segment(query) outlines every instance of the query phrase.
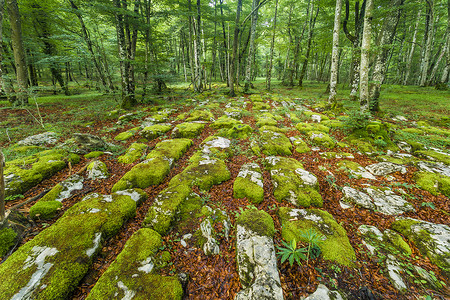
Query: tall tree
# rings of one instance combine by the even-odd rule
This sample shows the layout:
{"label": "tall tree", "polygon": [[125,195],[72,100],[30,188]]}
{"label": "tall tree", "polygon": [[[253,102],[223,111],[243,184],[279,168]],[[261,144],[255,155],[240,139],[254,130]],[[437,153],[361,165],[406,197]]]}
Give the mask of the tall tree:
{"label": "tall tree", "polygon": [[235,24],[234,35],[232,54],[232,56],[229,69],[230,69],[229,79],[229,83],[230,89],[229,94],[231,97],[235,97],[236,95],[234,86],[236,78],[236,66],[238,57],[238,45],[239,41],[240,23],[240,15],[242,7],[242,0],[238,0],[237,5]]}
{"label": "tall tree", "polygon": [[373,4],[372,0],[367,0],[365,13],[364,20],[364,27],[363,32],[361,53],[360,72],[360,108],[361,112],[369,112],[369,64],[371,43],[372,29],[372,16]]}
{"label": "tall tree", "polygon": [[433,38],[434,20],[434,0],[425,0],[427,5],[426,24],[426,28],[424,36],[424,41],[423,48],[424,50],[421,65],[421,70],[419,86],[425,86],[427,82],[427,77],[431,54],[432,48],[431,50]]}
{"label": "tall tree", "polygon": [[277,16],[278,4],[278,0],[276,0],[275,9],[274,19],[273,26],[273,30],[271,43],[270,50],[269,65],[267,71],[267,75],[266,79],[267,85],[267,90],[271,91],[271,79],[272,75],[273,59],[274,50],[275,38],[276,30]]}
{"label": "tall tree", "polygon": [[413,34],[411,42],[411,48],[408,55],[405,68],[405,73],[403,81],[403,85],[407,84],[409,79],[412,61],[416,45],[417,35],[418,30],[419,26],[421,13],[421,9],[419,8],[417,16]]}
{"label": "tall tree", "polygon": [[331,63],[330,86],[330,92],[328,100],[328,104],[335,104],[336,100],[336,89],[338,77],[338,71],[339,64],[338,66],[339,54],[339,38],[340,20],[341,12],[342,0],[336,0],[335,17],[334,23],[333,38],[332,54]]}
{"label": "tall tree", "polygon": [[390,6],[392,9],[385,17],[381,32],[378,37],[379,42],[378,47],[379,51],[376,57],[372,79],[373,83],[371,87],[370,100],[370,110],[373,112],[379,112],[379,99],[381,86],[384,80],[387,67],[387,61],[389,53],[392,49],[392,45],[395,35],[397,26],[402,12],[402,8],[404,0],[390,0]]}
{"label": "tall tree", "polygon": [[15,98],[9,98],[13,101],[12,105],[24,105],[28,104],[28,96],[27,92],[28,86],[28,77],[26,64],[26,60],[22,37],[22,32],[20,16],[18,5],[16,0],[7,0],[7,11],[9,16],[11,29],[11,37],[14,56],[15,65],[17,82],[18,86],[17,97]]}
{"label": "tall tree", "polygon": [[248,92],[251,84],[252,68],[252,64],[254,56],[255,46],[255,42],[256,28],[258,17],[258,12],[259,0],[253,0],[252,3],[252,9],[251,26],[250,33],[249,50],[247,59],[246,72],[245,80],[244,93]]}
{"label": "tall tree", "polygon": [[[307,68],[310,54],[311,50],[312,39],[313,39],[315,25],[316,21],[319,11],[320,7],[317,7],[316,12],[315,14],[311,13],[311,15],[309,23],[309,32],[306,51],[305,58],[303,62],[302,68],[299,79],[299,87],[303,87],[303,80],[306,73]],[[311,11],[314,11],[314,5],[312,5],[312,7]]]}
{"label": "tall tree", "polygon": [[446,61],[443,73],[442,72],[441,83],[448,83],[448,82],[450,78],[449,73],[450,75],[450,0],[447,0],[447,23],[446,42],[446,50],[447,48],[446,55]]}

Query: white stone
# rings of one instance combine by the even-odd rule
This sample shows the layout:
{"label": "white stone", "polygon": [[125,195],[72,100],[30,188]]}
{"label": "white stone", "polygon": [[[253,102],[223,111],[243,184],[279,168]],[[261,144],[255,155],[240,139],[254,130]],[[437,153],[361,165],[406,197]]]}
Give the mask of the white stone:
{"label": "white stone", "polygon": [[407,287],[402,278],[401,275],[404,271],[393,255],[388,255],[388,257],[386,261],[386,265],[388,272],[389,277],[394,286],[397,290],[402,291],[407,289]]}
{"label": "white stone", "polygon": [[118,287],[124,291],[124,297],[120,300],[132,300],[136,293],[133,291],[128,289],[122,281],[118,281],[117,284]]}
{"label": "white stone", "polygon": [[73,175],[68,178],[59,184],[64,188],[62,190],[56,198],[55,200],[61,202],[69,197],[72,191],[76,190],[80,190],[83,188],[83,184],[84,178],[78,175]]}
{"label": "white stone", "polygon": [[16,143],[19,145],[26,146],[39,146],[53,144],[57,142],[58,138],[58,134],[54,132],[47,132],[39,134],[31,136],[30,136]]}
{"label": "white stone", "polygon": [[138,270],[146,273],[150,273],[153,269],[154,268],[154,264],[151,257],[148,257],[147,259],[141,262],[140,261],[141,267],[138,268]]}
{"label": "white stone", "polygon": [[295,170],[295,173],[299,175],[303,182],[305,184],[309,186],[316,186],[318,181],[316,176],[313,174],[303,169],[299,168]]}
{"label": "white stone", "polygon": [[91,257],[95,252],[99,246],[100,245],[101,237],[102,234],[100,233],[96,233],[93,242],[94,243],[93,247],[86,250],[86,255],[89,257]]}
{"label": "white stone", "polygon": [[129,196],[133,201],[137,202],[141,199],[141,195],[136,191],[133,189],[129,190],[124,190],[115,192],[116,194],[121,195]]}
{"label": "white stone", "polygon": [[304,299],[307,300],[342,300],[344,299],[339,292],[335,291],[330,291],[325,285],[321,284],[319,284],[315,292]]}
{"label": "white stone", "polygon": [[371,173],[377,176],[385,176],[392,173],[397,172],[401,172],[401,174],[406,174],[408,170],[404,166],[396,164],[389,162],[381,162],[379,163],[373,164],[365,167],[365,169],[369,171]]}

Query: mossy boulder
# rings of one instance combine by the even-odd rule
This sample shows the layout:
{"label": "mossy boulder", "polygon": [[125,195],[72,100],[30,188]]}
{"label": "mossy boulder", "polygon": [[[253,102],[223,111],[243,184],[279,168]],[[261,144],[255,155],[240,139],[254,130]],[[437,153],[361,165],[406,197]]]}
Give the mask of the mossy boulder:
{"label": "mossy boulder", "polygon": [[170,115],[166,112],[160,112],[156,114],[154,114],[146,118],[145,117],[145,121],[155,123],[160,123],[167,122],[168,120],[168,115]]}
{"label": "mossy boulder", "polygon": [[254,163],[249,163],[243,165],[237,177],[234,182],[233,187],[233,197],[240,198],[247,197],[252,203],[257,204],[261,203],[264,199],[263,179],[262,175],[261,170],[258,164]]}
{"label": "mossy boulder", "polygon": [[222,116],[219,118],[213,123],[211,125],[212,128],[218,128],[216,129],[223,128],[231,128],[236,125],[241,124],[241,122],[237,120],[227,116]]}
{"label": "mossy boulder", "polygon": [[320,147],[323,147],[331,149],[335,147],[336,143],[327,133],[318,131],[308,131],[307,134],[311,142],[316,145]]}
{"label": "mossy boulder", "polygon": [[[398,147],[391,141],[390,134],[391,126],[387,123],[375,121],[367,124],[365,128],[361,128],[354,131],[351,135],[347,137],[347,141],[351,144],[356,145],[361,151],[366,152],[373,152],[378,148],[384,150],[398,151]],[[368,147],[365,143],[372,145]]]}
{"label": "mossy boulder", "polygon": [[350,175],[351,176],[358,179],[363,178],[369,179],[376,180],[376,177],[359,164],[356,162],[345,159],[340,161],[336,163],[336,165],[339,171],[343,171]]}
{"label": "mossy boulder", "polygon": [[30,208],[30,217],[34,219],[51,219],[55,217],[57,213],[62,207],[63,206],[61,202],[57,201],[38,201],[37,203]]}
{"label": "mossy boulder", "polygon": [[327,127],[332,128],[342,128],[344,127],[344,123],[339,120],[334,119],[332,120],[325,120],[321,122],[321,124]]}
{"label": "mossy boulder", "polygon": [[291,137],[290,139],[294,147],[294,150],[298,153],[306,153],[312,150],[310,148],[307,144],[301,137],[297,136],[294,137]]}
{"label": "mossy boulder", "polygon": [[140,127],[136,127],[121,133],[117,135],[114,139],[114,140],[119,141],[124,141],[134,136],[140,129]]}
{"label": "mossy boulder", "polygon": [[106,165],[104,162],[97,160],[90,162],[87,168],[87,175],[89,179],[93,180],[100,179],[104,179],[108,178],[110,174]]}
{"label": "mossy boulder", "polygon": [[186,122],[177,125],[172,132],[172,136],[176,138],[194,138],[198,136],[206,125],[205,123],[191,122]]}
{"label": "mossy boulder", "polygon": [[306,116],[310,118],[312,120],[316,122],[320,122],[324,121],[329,120],[329,117],[323,114],[318,113],[316,112],[305,110],[301,113]]}
{"label": "mossy boulder", "polygon": [[284,134],[267,130],[261,131],[260,139],[259,143],[261,148],[262,153],[269,155],[292,155],[292,145],[290,141]]}
{"label": "mossy boulder", "polygon": [[439,152],[431,150],[418,150],[420,151],[416,151],[415,154],[420,156],[428,158],[432,160],[438,161],[450,166],[450,154],[445,153],[443,152]]}
{"label": "mossy boulder", "polygon": [[6,255],[11,247],[15,244],[15,241],[17,234],[12,228],[4,228],[0,229],[0,257],[2,257]]}
{"label": "mossy boulder", "polygon": [[274,126],[265,125],[263,126],[258,130],[263,131],[271,131],[279,133],[285,133],[289,130],[286,128],[282,128]]}
{"label": "mossy boulder", "polygon": [[324,259],[336,262],[346,266],[353,266],[356,260],[356,256],[347,236],[345,229],[340,225],[336,221],[332,215],[325,211],[314,209],[294,209],[285,207],[281,207],[278,212],[282,225],[282,238],[289,242],[294,239],[300,241],[307,242],[302,233],[311,230],[321,233],[324,237],[323,241],[319,246]]}
{"label": "mossy boulder", "polygon": [[130,145],[125,154],[118,157],[118,162],[128,164],[133,163],[138,160],[140,159],[144,152],[147,147],[147,145],[142,143],[134,143]]}
{"label": "mossy boulder", "polygon": [[87,159],[97,158],[105,154],[104,153],[103,151],[92,151],[88,153],[83,156]]}
{"label": "mossy boulder", "polygon": [[146,158],[149,159],[158,157],[162,157],[169,161],[171,165],[175,161],[182,157],[182,156],[192,145],[192,140],[188,139],[181,138],[179,139],[174,139],[164,140],[155,145],[155,148],[148,154]]}
{"label": "mossy boulder", "polygon": [[443,270],[446,275],[450,277],[450,228],[448,225],[440,224],[436,224],[420,220],[408,218],[401,218],[392,223],[392,229],[400,233],[415,244],[423,256],[426,256],[434,263]]}
{"label": "mossy boulder", "polygon": [[253,130],[249,125],[245,124],[237,124],[230,127],[232,128],[227,129],[223,129],[219,131],[218,135],[231,138],[246,139],[253,131]]}
{"label": "mossy boulder", "polygon": [[210,111],[206,110],[194,110],[189,116],[186,120],[186,122],[199,121],[209,121],[213,122],[214,120],[214,116]]}
{"label": "mossy boulder", "polygon": [[260,102],[254,102],[253,105],[252,109],[255,110],[261,111],[262,110],[270,110],[271,108],[271,107],[270,103]]}
{"label": "mossy boulder", "polygon": [[277,126],[277,122],[278,123],[274,115],[273,115],[269,113],[264,113],[257,118],[257,123],[255,124],[259,127],[266,126],[264,125],[271,126]]}
{"label": "mossy boulder", "polygon": [[5,197],[17,194],[22,194],[43,180],[50,177],[65,167],[68,163],[75,164],[79,162],[80,158],[78,155],[69,153],[67,151],[60,149],[56,149],[52,150],[46,150],[30,156],[13,160],[6,163],[4,171],[5,183]]}
{"label": "mossy boulder", "polygon": [[316,131],[320,132],[329,133],[330,129],[330,128],[321,124],[315,123],[298,123],[296,126],[297,130],[301,133],[305,134],[311,131]]}
{"label": "mossy boulder", "polygon": [[361,225],[358,229],[358,231],[361,235],[366,243],[370,244],[368,247],[372,246],[374,248],[369,248],[372,254],[380,253],[387,254],[397,255],[401,253],[402,254],[409,256],[412,254],[412,250],[403,238],[396,232],[392,230],[387,229],[382,233],[377,227],[368,225]]}
{"label": "mossy boulder", "polygon": [[266,212],[262,210],[254,209],[247,209],[238,216],[236,220],[236,224],[244,227],[256,233],[261,236],[265,236],[273,238],[275,231],[274,223],[272,217]]}
{"label": "mossy boulder", "polygon": [[274,197],[279,201],[288,201],[295,205],[300,206],[307,207],[311,206],[322,207],[323,201],[321,196],[319,193],[319,187],[317,177],[313,174],[305,170],[300,162],[292,158],[288,158],[271,156],[265,159],[266,166],[271,175],[271,179],[274,186]]}
{"label": "mossy boulder", "polygon": [[149,140],[152,140],[160,136],[161,136],[172,129],[172,125],[170,124],[156,124],[154,125],[148,126],[143,129],[140,133],[141,136]]}
{"label": "mossy boulder", "polygon": [[158,250],[163,246],[161,236],[153,230],[146,228],[142,228],[133,234],[127,242],[121,252],[116,259],[99,279],[89,294],[87,299],[108,299],[119,298],[121,299],[129,297],[135,299],[177,299],[181,300],[183,295],[183,290],[181,285],[176,277],[159,275],[160,269],[167,264],[168,257]]}
{"label": "mossy boulder", "polygon": [[229,107],[225,109],[224,113],[229,117],[234,118],[238,120],[242,117],[242,114],[243,110],[239,108]]}
{"label": "mossy boulder", "polygon": [[189,160],[191,162],[195,162],[213,157],[219,159],[223,160],[227,158],[231,155],[231,140],[220,136],[210,136],[203,141],[201,145],[201,149],[191,156]]}
{"label": "mossy boulder", "polygon": [[440,193],[444,194],[445,196],[450,197],[450,177],[445,176],[440,174],[428,172],[417,172],[414,177],[414,180],[418,186],[422,189],[427,191],[434,195],[438,195]]}
{"label": "mossy boulder", "polygon": [[19,299],[29,297],[33,299],[65,299],[73,290],[88,271],[96,254],[102,246],[102,241],[112,236],[118,232],[126,220],[130,219],[135,215],[136,207],[136,202],[129,196],[115,194],[109,195],[101,195],[94,193],[88,195],[80,202],[69,208],[61,218],[55,223],[41,232],[33,239],[22,246],[9,257],[0,267],[0,275],[3,279],[0,283],[0,299],[10,299],[15,297]]}

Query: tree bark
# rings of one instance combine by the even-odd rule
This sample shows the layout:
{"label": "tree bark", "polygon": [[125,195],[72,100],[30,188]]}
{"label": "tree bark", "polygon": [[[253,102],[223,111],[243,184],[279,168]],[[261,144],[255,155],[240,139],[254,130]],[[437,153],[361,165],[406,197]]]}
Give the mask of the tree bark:
{"label": "tree bark", "polygon": [[5,92],[3,78],[3,68],[2,64],[3,62],[3,34],[2,36],[3,30],[3,20],[4,12],[5,0],[0,0],[0,96],[2,96]]}
{"label": "tree bark", "polygon": [[235,97],[236,95],[234,87],[235,80],[236,74],[236,65],[238,53],[239,33],[240,29],[240,25],[239,23],[240,19],[240,15],[242,7],[242,0],[238,0],[237,5],[236,17],[235,24],[234,34],[233,49],[232,56],[230,64],[230,83],[229,81],[230,87],[229,96],[231,97]]}
{"label": "tree bark", "polygon": [[433,0],[425,0],[427,5],[427,17],[428,23],[427,29],[425,33],[426,37],[424,45],[425,50],[421,67],[420,86],[425,86],[427,82],[428,67],[429,65],[431,55],[433,35],[432,33],[434,28],[434,4]]}
{"label": "tree bark", "polygon": [[446,83],[449,81],[450,75],[449,77],[450,71],[450,0],[447,0],[447,9],[448,7],[447,16],[447,23],[446,44],[447,48],[446,57],[446,63],[441,79],[441,83]]}
{"label": "tree bark", "polygon": [[406,85],[408,82],[411,69],[411,64],[415,49],[419,24],[421,13],[421,9],[419,9],[417,16],[416,22],[411,44],[411,48],[407,59],[406,65],[405,76],[403,81],[403,85]]}
{"label": "tree bark", "polygon": [[372,29],[372,14],[373,4],[372,0],[367,0],[365,13],[364,20],[364,26],[362,40],[361,58],[360,67],[360,112],[369,112],[369,65],[371,41]]}
{"label": "tree bark", "polygon": [[390,6],[396,10],[387,14],[385,18],[382,30],[379,36],[379,44],[378,46],[382,48],[377,55],[374,67],[374,70],[372,78],[373,84],[371,87],[370,100],[370,110],[373,112],[379,112],[379,99],[381,86],[385,78],[387,59],[392,46],[393,41],[395,36],[397,26],[402,12],[402,8],[404,0],[391,0]]}
{"label": "tree bark", "polygon": [[27,92],[28,86],[28,79],[25,53],[23,45],[21,23],[19,10],[18,5],[16,0],[7,0],[7,11],[9,16],[11,29],[11,37],[13,49],[16,72],[18,87],[17,96],[14,102],[10,104],[15,106],[20,105],[24,105],[28,104],[28,96]]}
{"label": "tree bark", "polygon": [[254,43],[256,32],[256,28],[258,17],[258,12],[257,8],[259,4],[259,0],[253,0],[252,5],[252,10],[256,10],[253,14],[251,18],[251,26],[250,33],[249,50],[247,60],[246,72],[244,89],[244,93],[248,93],[251,83],[252,62],[253,60],[255,48],[255,41]]}
{"label": "tree bark", "polygon": [[301,73],[299,79],[299,87],[303,87],[303,80],[306,73],[309,58],[310,54],[312,40],[314,32],[315,23],[319,12],[319,6],[316,10],[316,15],[315,13],[314,19],[312,13],[311,16],[309,27],[309,35],[307,44],[307,48],[304,62],[303,63]]}
{"label": "tree bark", "polygon": [[[2,223],[5,218],[5,185],[3,167],[4,169],[4,156],[0,148],[0,224]],[[1,6],[1,2],[0,4]]]}
{"label": "tree bark", "polygon": [[270,51],[269,66],[267,72],[267,90],[271,91],[271,84],[272,70],[273,64],[274,46],[276,30],[277,16],[278,4],[278,0],[276,0],[275,11],[274,18],[273,31],[271,45]]}
{"label": "tree bark", "polygon": [[342,0],[336,0],[335,17],[334,23],[333,38],[332,54],[331,63],[330,86],[330,92],[328,100],[328,103],[335,105],[336,101],[336,90],[339,68],[338,70],[339,48],[339,40],[340,18],[341,12]]}

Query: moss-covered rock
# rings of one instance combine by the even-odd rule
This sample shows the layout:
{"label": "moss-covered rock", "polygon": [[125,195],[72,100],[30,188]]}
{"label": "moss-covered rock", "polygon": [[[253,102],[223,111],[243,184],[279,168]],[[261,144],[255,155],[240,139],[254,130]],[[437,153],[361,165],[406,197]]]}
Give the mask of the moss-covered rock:
{"label": "moss-covered rock", "polygon": [[149,140],[152,140],[160,136],[161,136],[172,129],[172,125],[170,124],[156,124],[154,125],[148,126],[143,129],[140,133],[141,136]]}
{"label": "moss-covered rock", "polygon": [[233,187],[233,197],[237,198],[241,198],[246,197],[253,203],[257,204],[261,203],[264,199],[264,194],[262,173],[258,164],[254,163],[249,163],[243,165],[237,177],[234,182]]}
{"label": "moss-covered rock", "polygon": [[291,137],[290,139],[295,148],[293,149],[298,153],[306,153],[312,150],[310,148],[307,144],[301,137],[297,136],[294,137]]}
{"label": "moss-covered rock", "polygon": [[246,139],[253,131],[253,130],[249,125],[245,124],[237,124],[230,127],[232,128],[227,129],[223,129],[219,131],[218,135],[231,138]]}
{"label": "moss-covered rock", "polygon": [[382,233],[379,229],[374,226],[366,225],[361,225],[358,229],[358,231],[362,236],[365,242],[370,245],[368,247],[372,254],[382,253],[386,255],[388,254],[397,255],[401,253],[408,256],[412,254],[412,251],[408,244],[405,241],[397,232],[387,229]]}
{"label": "moss-covered rock", "polygon": [[422,189],[427,191],[434,195],[438,195],[440,193],[444,194],[445,196],[450,197],[450,177],[449,177],[435,173],[427,172],[417,172],[414,177],[414,180],[418,186]]}
{"label": "moss-covered rock", "polygon": [[96,254],[101,247],[102,241],[117,233],[125,221],[134,216],[136,209],[136,202],[129,196],[115,194],[109,195],[99,195],[94,193],[88,195],[80,202],[69,208],[57,222],[40,233],[32,240],[23,245],[6,260],[0,267],[0,274],[3,279],[0,283],[0,299],[10,299],[14,297],[18,299],[29,297],[33,299],[65,299],[85,275],[91,265]]}
{"label": "moss-covered rock", "polygon": [[219,118],[213,123],[211,125],[212,128],[232,128],[233,126],[241,124],[241,122],[237,120],[227,116],[222,116]]}
{"label": "moss-covered rock", "polygon": [[324,158],[330,159],[334,159],[338,158],[338,159],[342,158],[353,159],[354,157],[352,153],[348,153],[338,152],[340,153],[334,152],[324,152],[319,154]]}
{"label": "moss-covered rock", "polygon": [[182,203],[191,193],[191,188],[187,185],[182,184],[178,185],[171,185],[167,188],[158,194],[153,204],[149,209],[147,214],[144,220],[144,226],[151,228],[160,234],[165,235],[172,224],[175,217],[178,212],[179,208]]}
{"label": "moss-covered rock", "polygon": [[105,154],[104,153],[103,151],[91,151],[93,152],[89,152],[89,153],[84,155],[85,158],[88,159],[96,158],[101,156]]}
{"label": "moss-covered rock", "polygon": [[308,131],[307,134],[312,143],[313,143],[320,147],[330,148],[330,149],[334,148],[336,143],[329,135],[324,132],[316,131]]}
{"label": "moss-covered rock", "polygon": [[199,121],[209,121],[213,122],[214,120],[214,116],[210,111],[206,110],[194,110],[189,116],[186,120],[186,122]]}
{"label": "moss-covered rock", "polygon": [[88,178],[92,180],[108,178],[110,174],[106,165],[104,162],[97,160],[90,162],[87,168],[87,174]]}
{"label": "moss-covered rock", "polygon": [[175,161],[179,159],[190,147],[192,144],[192,140],[188,139],[181,138],[179,139],[171,139],[162,141],[155,145],[155,148],[147,155],[147,159],[155,158],[160,157],[164,158],[170,161],[171,165]]}
{"label": "moss-covered rock", "polygon": [[203,141],[201,145],[201,149],[191,156],[189,160],[191,162],[196,162],[207,159],[212,158],[219,159],[223,160],[227,158],[231,155],[231,151],[230,147],[231,143],[231,140],[220,136],[210,136]]}
{"label": "moss-covered rock", "polygon": [[363,178],[375,180],[377,178],[359,164],[357,162],[348,160],[340,160],[336,165],[338,168],[338,170],[343,171],[352,176],[359,179],[359,178]]}
{"label": "moss-covered rock", "polygon": [[266,126],[264,125],[271,126],[277,126],[277,122],[278,123],[274,115],[273,115],[269,113],[264,113],[257,118],[257,123],[255,124],[259,127]]}
{"label": "moss-covered rock", "polygon": [[8,196],[18,194],[22,194],[43,180],[51,176],[64,168],[68,163],[75,164],[79,162],[80,158],[78,155],[68,153],[64,150],[59,149],[55,150],[46,150],[33,155],[6,162],[4,173],[5,179],[5,196]]}
{"label": "moss-covered rock", "polygon": [[269,103],[261,102],[254,102],[253,105],[252,109],[255,110],[259,110],[257,111],[264,110],[269,110],[271,109],[271,105]]}
{"label": "moss-covered rock", "polygon": [[332,128],[342,128],[344,127],[344,123],[339,120],[334,119],[332,120],[325,120],[321,122],[321,124],[327,127]]}
{"label": "moss-covered rock", "polygon": [[440,224],[436,224],[420,220],[407,218],[398,219],[393,223],[391,227],[411,241],[417,246],[422,255],[426,256],[434,263],[443,270],[446,275],[450,277],[450,228],[448,225]]}
{"label": "moss-covered rock", "polygon": [[243,110],[239,108],[229,107],[225,109],[224,113],[229,117],[234,118],[238,120],[242,117],[242,114]]}
{"label": "moss-covered rock", "polygon": [[142,228],[133,234],[127,242],[122,251],[115,260],[100,278],[86,299],[113,299],[118,298],[122,299],[128,297],[135,299],[182,299],[183,291],[181,284],[176,277],[164,276],[158,274],[161,267],[167,263],[165,256],[159,252],[159,248],[162,247],[162,240],[160,235],[156,232],[147,228]]}
{"label": "moss-covered rock", "polygon": [[305,134],[311,131],[315,131],[329,133],[330,129],[330,128],[321,124],[315,123],[298,123],[296,126],[297,130],[301,133]]}
{"label": "moss-covered rock", "polygon": [[248,209],[241,213],[236,220],[236,224],[244,227],[256,233],[261,236],[265,236],[272,237],[274,236],[275,230],[274,223],[272,217],[266,212],[262,210],[252,209]]}
{"label": "moss-covered rock", "polygon": [[0,230],[0,257],[1,257],[5,256],[10,248],[14,245],[17,234],[12,228],[3,228],[1,229]]}
{"label": "moss-covered rock", "polygon": [[146,144],[138,143],[134,143],[130,145],[125,154],[118,157],[118,162],[123,163],[129,164],[134,162],[140,159],[144,152],[147,147],[147,145]]}
{"label": "moss-covered rock", "polygon": [[271,156],[266,158],[267,168],[270,171],[272,182],[274,186],[274,197],[280,202],[284,200],[288,201],[295,205],[307,207],[311,206],[321,207],[323,203],[322,198],[318,191],[318,181],[315,175],[305,170],[302,164],[295,159],[289,158]]}
{"label": "moss-covered rock", "polygon": [[201,132],[205,126],[207,124],[203,123],[186,122],[177,125],[172,132],[172,136],[176,138],[194,138],[198,136]]}
{"label": "moss-covered rock", "polygon": [[114,139],[114,140],[119,141],[124,141],[134,136],[140,129],[140,127],[136,127],[121,133],[117,135]]}
{"label": "moss-covered rock", "polygon": [[439,152],[431,150],[422,150],[414,152],[416,153],[414,154],[419,155],[423,157],[426,157],[432,160],[439,161],[447,165],[450,165],[450,154],[442,153],[444,152]]}
{"label": "moss-covered rock", "polygon": [[168,120],[168,115],[170,115],[166,112],[161,111],[161,112],[154,114],[146,118],[145,121],[150,122],[156,123],[160,123],[167,122]]}
{"label": "moss-covered rock", "polygon": [[292,155],[292,145],[290,141],[284,134],[267,130],[261,132],[260,139],[259,143],[261,148],[262,153],[269,155]]}
{"label": "moss-covered rock", "polygon": [[318,113],[311,111],[305,110],[301,113],[306,116],[310,118],[312,120],[316,122],[320,122],[324,121],[329,120],[329,117],[323,114]]}
{"label": "moss-covered rock", "polygon": [[348,266],[353,266],[356,259],[355,253],[350,243],[344,228],[336,222],[332,215],[325,211],[314,209],[294,209],[281,207],[278,212],[282,225],[282,236],[286,241],[290,241],[294,239],[308,242],[301,234],[311,229],[320,233],[325,237],[319,246],[321,250],[324,259],[336,262]]}
{"label": "moss-covered rock", "polygon": [[62,208],[62,203],[58,201],[38,201],[37,203],[30,208],[30,217],[34,219],[51,219],[55,217],[58,211],[58,210]]}

